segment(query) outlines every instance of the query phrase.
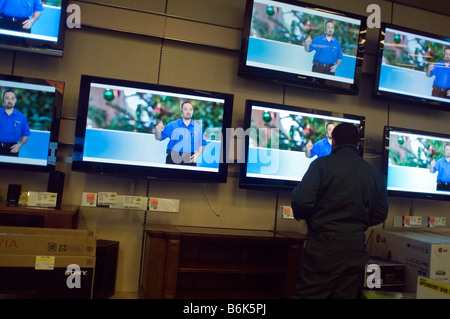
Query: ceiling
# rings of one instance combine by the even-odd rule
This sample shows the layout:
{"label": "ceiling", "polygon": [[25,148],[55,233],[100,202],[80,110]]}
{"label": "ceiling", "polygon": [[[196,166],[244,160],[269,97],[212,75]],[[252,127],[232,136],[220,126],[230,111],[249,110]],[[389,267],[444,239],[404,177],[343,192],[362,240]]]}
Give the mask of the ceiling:
{"label": "ceiling", "polygon": [[448,16],[450,16],[450,1],[446,0],[391,0],[395,3],[397,3],[406,5],[428,11],[434,12]]}

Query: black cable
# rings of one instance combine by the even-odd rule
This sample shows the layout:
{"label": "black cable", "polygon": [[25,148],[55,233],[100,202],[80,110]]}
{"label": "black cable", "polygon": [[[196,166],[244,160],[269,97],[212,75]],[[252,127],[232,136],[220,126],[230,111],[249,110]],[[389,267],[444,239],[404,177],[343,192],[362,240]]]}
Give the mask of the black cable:
{"label": "black cable", "polygon": [[[164,46],[165,34],[165,25],[164,28],[164,34],[161,40],[160,52],[158,68],[157,80],[157,84],[161,83],[160,82],[160,78],[162,61],[163,50]],[[166,0],[165,5],[164,14],[166,18],[165,17],[165,22],[166,24],[167,14],[168,0]]]}
{"label": "black cable", "polygon": [[275,212],[274,229],[274,237],[276,236],[277,228],[278,209],[279,193],[278,191],[276,194],[276,201]]}
{"label": "black cable", "polygon": [[14,51],[13,56],[12,64],[11,75],[15,75],[14,74],[16,59],[17,51]]}
{"label": "black cable", "polygon": [[390,100],[387,101],[388,105],[387,118],[387,124],[389,127],[390,123]]}
{"label": "black cable", "polygon": [[[140,265],[138,281],[138,292],[140,289],[142,277],[143,263],[143,262],[145,246],[146,228],[145,224],[146,226],[147,214],[148,210],[147,209],[144,213],[143,228],[142,237],[141,248]],[[146,193],[146,197],[149,198],[149,180],[147,180],[147,186]]]}

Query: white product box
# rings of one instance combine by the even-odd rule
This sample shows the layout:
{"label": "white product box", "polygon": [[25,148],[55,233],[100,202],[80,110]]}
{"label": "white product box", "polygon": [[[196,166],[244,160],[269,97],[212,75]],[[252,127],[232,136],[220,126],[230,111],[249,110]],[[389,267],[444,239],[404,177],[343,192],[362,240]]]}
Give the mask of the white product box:
{"label": "white product box", "polygon": [[373,231],[369,245],[369,250],[372,255],[404,263],[406,267],[406,279],[405,292],[411,292],[415,293],[417,290],[418,275],[443,284],[450,284],[450,236],[426,231],[378,230]]}
{"label": "white product box", "polygon": [[149,207],[149,211],[167,212],[178,213],[179,213],[179,211],[180,201],[176,199],[158,198],[150,197],[148,203]]}
{"label": "white product box", "polygon": [[82,202],[81,206],[90,207],[96,207],[97,205],[97,193],[95,193],[83,192],[82,201]]}
{"label": "white product box", "polygon": [[98,192],[97,201],[97,205],[100,206],[105,206],[109,207],[111,205],[116,204],[117,200],[117,193],[113,192]]}
{"label": "white product box", "polygon": [[31,192],[31,191],[27,193],[28,197],[27,205],[30,207],[56,208],[57,194],[58,193],[48,192]]}
{"label": "white product box", "polygon": [[110,208],[129,209],[134,209],[147,210],[148,204],[148,197],[137,196],[123,195],[117,195],[117,199],[115,204],[114,205],[110,205]]}
{"label": "white product box", "polygon": [[292,208],[289,206],[281,206],[281,210],[282,214],[281,217],[284,219],[294,219],[293,212]]}
{"label": "white product box", "polygon": [[450,285],[446,285],[420,276],[418,277],[417,292],[416,299],[450,299]]}

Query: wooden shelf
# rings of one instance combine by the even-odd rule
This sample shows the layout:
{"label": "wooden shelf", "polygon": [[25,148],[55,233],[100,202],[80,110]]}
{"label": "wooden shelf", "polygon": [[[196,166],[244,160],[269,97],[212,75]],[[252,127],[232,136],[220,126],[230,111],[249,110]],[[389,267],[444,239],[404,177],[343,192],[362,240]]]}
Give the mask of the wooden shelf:
{"label": "wooden shelf", "polygon": [[1,205],[0,203],[0,226],[30,227],[57,228],[76,229],[78,228],[79,206],[63,205],[59,209],[49,208],[42,208],[20,207]]}
{"label": "wooden shelf", "polygon": [[191,273],[221,273],[223,274],[227,273],[231,274],[235,273],[242,274],[281,274],[284,272],[284,268],[269,268],[263,265],[245,265],[229,263],[223,264],[224,263],[219,264],[212,262],[207,263],[203,262],[182,262],[184,263],[178,267],[178,272]]}
{"label": "wooden shelf", "polygon": [[304,239],[304,235],[296,233],[281,233],[264,230],[248,230],[221,228],[197,227],[151,224],[146,224],[145,228],[146,236],[143,275],[140,289],[142,297],[151,299],[166,298],[292,298],[296,273],[300,259]]}

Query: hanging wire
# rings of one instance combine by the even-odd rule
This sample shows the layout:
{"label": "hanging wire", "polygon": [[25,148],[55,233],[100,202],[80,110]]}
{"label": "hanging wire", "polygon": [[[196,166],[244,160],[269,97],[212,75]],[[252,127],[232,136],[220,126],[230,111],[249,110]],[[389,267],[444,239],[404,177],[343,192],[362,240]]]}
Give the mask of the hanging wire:
{"label": "hanging wire", "polygon": [[[140,267],[138,281],[138,287],[140,287],[142,278],[143,261],[144,255],[145,245],[146,229],[145,225],[146,225],[148,209],[144,213],[143,227],[142,238],[141,246]],[[164,34],[161,40],[160,53],[158,66],[157,83],[158,85],[160,82],[160,77],[162,61],[162,56],[164,44],[165,34],[167,15],[168,0],[166,0],[164,12],[165,16]],[[146,197],[149,198],[149,192],[150,182],[147,178],[147,182]]]}
{"label": "hanging wire", "polygon": [[158,68],[157,80],[157,84],[160,84],[160,79],[162,60],[163,51],[165,39],[166,24],[167,18],[167,14],[168,0],[166,0],[165,4],[164,15],[165,13],[164,26],[164,33],[161,40],[160,52]]}
{"label": "hanging wire", "polygon": [[210,201],[207,193],[206,184],[203,184],[203,192],[208,203],[208,204],[213,212],[217,217],[220,217],[220,214],[216,212],[216,211]]}
{"label": "hanging wire", "polygon": [[[144,259],[145,242],[146,234],[146,225],[148,209],[144,213],[143,228],[141,246],[140,265],[139,271],[138,282],[138,290],[140,286],[142,278],[142,274]],[[149,190],[150,182],[147,178],[147,180],[146,197],[149,198]]]}
{"label": "hanging wire", "polygon": [[12,64],[11,75],[14,75],[15,67],[16,59],[17,51],[14,51],[13,56]]}
{"label": "hanging wire", "polygon": [[274,237],[275,237],[277,229],[278,212],[279,193],[278,191],[276,194],[275,211],[274,228]]}

